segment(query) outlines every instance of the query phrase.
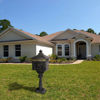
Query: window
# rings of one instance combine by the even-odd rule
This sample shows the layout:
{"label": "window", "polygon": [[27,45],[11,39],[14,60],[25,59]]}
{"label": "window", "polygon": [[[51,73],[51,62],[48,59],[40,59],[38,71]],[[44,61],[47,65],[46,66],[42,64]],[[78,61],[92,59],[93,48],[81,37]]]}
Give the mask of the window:
{"label": "window", "polygon": [[62,45],[57,45],[57,54],[58,56],[62,56]]}
{"label": "window", "polygon": [[5,45],[3,48],[4,53],[4,57],[8,57],[9,55],[9,49],[8,45]]}
{"label": "window", "polygon": [[65,45],[64,46],[65,56],[69,56],[69,45],[67,44]]}
{"label": "window", "polygon": [[16,57],[21,56],[21,45],[15,45],[15,55]]}

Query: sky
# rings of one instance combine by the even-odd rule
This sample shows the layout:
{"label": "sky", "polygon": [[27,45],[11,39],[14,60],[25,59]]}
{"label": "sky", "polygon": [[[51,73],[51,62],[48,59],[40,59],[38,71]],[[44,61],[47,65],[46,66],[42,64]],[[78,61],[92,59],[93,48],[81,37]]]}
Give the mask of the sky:
{"label": "sky", "polygon": [[47,32],[49,34],[56,32],[65,30],[70,29],[76,29],[80,30],[82,29],[86,30],[89,28],[93,28],[97,33],[100,32],[100,0],[0,0],[0,19],[6,19],[10,20],[11,24],[16,28],[21,29],[27,32],[29,32],[33,34],[38,34],[43,31]]}

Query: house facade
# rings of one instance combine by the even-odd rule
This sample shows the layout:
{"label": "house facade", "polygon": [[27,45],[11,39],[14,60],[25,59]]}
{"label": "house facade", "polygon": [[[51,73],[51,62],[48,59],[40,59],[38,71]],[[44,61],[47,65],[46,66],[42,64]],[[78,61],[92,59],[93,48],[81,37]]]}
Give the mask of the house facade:
{"label": "house facade", "polygon": [[28,56],[26,57],[30,58],[38,54],[39,50],[42,50],[45,55],[51,55],[53,52],[52,47],[53,49],[53,44],[47,41],[42,39],[41,37],[31,34],[27,32],[24,32],[24,31],[12,28],[9,28],[7,29],[0,34],[0,58],[7,58],[9,57],[13,58],[12,62],[19,62],[19,57]]}
{"label": "house facade", "polygon": [[50,42],[54,44],[53,53],[60,57],[72,58],[83,59],[90,59],[96,55],[99,55],[100,53],[100,35],[98,35],[82,31],[76,30],[71,30],[69,29],[64,31],[53,33],[55,34],[48,35],[43,37],[44,39],[49,41]]}
{"label": "house facade", "polygon": [[96,55],[100,54],[100,36],[98,35],[86,32],[77,30],[71,30],[69,29],[67,30],[54,33],[53,34],[42,37],[37,36],[24,31],[12,28],[8,28],[0,34],[0,58],[4,58],[11,57],[13,58],[13,61],[17,62],[20,56],[28,56],[26,57],[30,58],[38,54],[39,50],[42,50],[44,54],[48,56],[48,55],[55,54],[60,57],[72,58],[83,59],[89,59],[95,56]]}

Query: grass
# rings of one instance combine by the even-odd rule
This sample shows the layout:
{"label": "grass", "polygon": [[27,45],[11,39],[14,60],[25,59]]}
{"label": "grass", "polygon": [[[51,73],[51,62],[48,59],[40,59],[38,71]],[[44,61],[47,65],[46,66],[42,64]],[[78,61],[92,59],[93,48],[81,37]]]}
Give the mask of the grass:
{"label": "grass", "polygon": [[8,64],[0,64],[0,100],[100,100],[100,61],[84,61],[83,63],[75,65],[51,65],[49,66],[49,70],[44,73],[43,82],[44,87],[48,90],[47,91],[46,94],[41,95],[43,94],[36,93],[34,92],[36,87],[38,87],[38,79],[37,74],[36,72],[31,70],[32,65],[26,65]]}

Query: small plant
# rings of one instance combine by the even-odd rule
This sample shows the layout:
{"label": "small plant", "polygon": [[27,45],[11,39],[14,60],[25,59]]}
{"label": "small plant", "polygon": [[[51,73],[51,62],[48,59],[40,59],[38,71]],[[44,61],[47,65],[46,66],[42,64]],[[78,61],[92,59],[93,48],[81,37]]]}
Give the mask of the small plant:
{"label": "small plant", "polygon": [[77,58],[73,57],[69,59],[75,61],[76,59]]}
{"label": "small plant", "polygon": [[55,60],[58,58],[57,55],[53,54],[50,56],[50,59]]}
{"label": "small plant", "polygon": [[93,60],[98,61],[100,61],[100,55],[96,55],[93,59]]}
{"label": "small plant", "polygon": [[62,59],[58,58],[60,59],[57,59],[57,63],[62,63]]}
{"label": "small plant", "polygon": [[52,63],[56,63],[58,61],[56,60],[51,60],[48,62]]}
{"label": "small plant", "polygon": [[19,59],[21,63],[25,61],[27,57],[28,56],[22,56],[24,57],[19,57]]}
{"label": "small plant", "polygon": [[57,61],[59,63],[63,63],[67,62],[67,59],[65,58],[58,58]]}

